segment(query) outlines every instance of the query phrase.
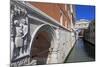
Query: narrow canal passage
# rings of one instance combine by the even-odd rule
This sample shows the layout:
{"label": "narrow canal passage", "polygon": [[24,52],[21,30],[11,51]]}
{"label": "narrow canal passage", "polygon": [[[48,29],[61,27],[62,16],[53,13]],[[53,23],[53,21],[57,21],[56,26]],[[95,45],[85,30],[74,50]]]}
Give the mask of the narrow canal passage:
{"label": "narrow canal passage", "polygon": [[86,51],[84,45],[83,39],[79,38],[76,42],[75,46],[74,47],[68,57],[65,61],[65,63],[79,62],[85,62],[90,61],[94,61],[95,59],[89,56]]}

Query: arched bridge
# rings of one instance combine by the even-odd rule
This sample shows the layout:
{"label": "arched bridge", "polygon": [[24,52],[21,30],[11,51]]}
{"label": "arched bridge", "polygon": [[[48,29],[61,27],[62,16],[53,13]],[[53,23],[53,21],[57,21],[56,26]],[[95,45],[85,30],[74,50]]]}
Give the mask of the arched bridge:
{"label": "arched bridge", "polygon": [[46,14],[35,7],[30,5],[28,2],[12,1],[11,2],[11,66],[29,65],[42,64],[60,63],[64,62],[65,59],[73,46],[73,45],[75,42],[75,36],[73,31],[68,30],[59,24],[59,22],[55,20]]}

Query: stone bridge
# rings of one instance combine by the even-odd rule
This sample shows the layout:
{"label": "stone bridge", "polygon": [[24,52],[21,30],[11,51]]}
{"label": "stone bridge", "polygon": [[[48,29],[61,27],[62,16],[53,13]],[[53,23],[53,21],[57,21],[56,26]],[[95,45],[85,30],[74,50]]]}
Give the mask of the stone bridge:
{"label": "stone bridge", "polygon": [[[31,6],[28,2],[16,1],[11,1],[11,33],[11,66],[29,65],[42,64],[60,63],[63,63],[66,58],[68,55],[75,42],[75,36],[74,31],[67,30],[66,28],[60,25],[58,21],[55,20],[43,12],[39,10],[35,7]],[[22,30],[22,33],[15,33],[16,31],[19,32],[17,31],[21,32]]]}

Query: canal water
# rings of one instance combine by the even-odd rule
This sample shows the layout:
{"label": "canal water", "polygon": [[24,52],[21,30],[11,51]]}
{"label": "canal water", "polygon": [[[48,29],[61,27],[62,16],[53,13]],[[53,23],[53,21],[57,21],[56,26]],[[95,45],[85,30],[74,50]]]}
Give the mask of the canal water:
{"label": "canal water", "polygon": [[69,63],[78,62],[82,62],[95,61],[95,59],[93,57],[89,56],[84,45],[84,43],[83,39],[79,38],[76,42],[74,47],[73,48],[71,52],[65,61],[65,63]]}

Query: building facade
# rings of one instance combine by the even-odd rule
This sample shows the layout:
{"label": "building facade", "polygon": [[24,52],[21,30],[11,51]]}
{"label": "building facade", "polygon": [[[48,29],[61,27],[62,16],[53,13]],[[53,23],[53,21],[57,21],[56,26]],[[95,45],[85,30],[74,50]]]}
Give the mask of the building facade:
{"label": "building facade", "polygon": [[11,3],[11,8],[10,15],[11,23],[10,21],[11,27],[11,47],[11,66],[15,66],[26,65],[46,64],[59,63],[63,63],[66,58],[68,55],[75,42],[75,35],[73,30],[74,22],[73,17],[74,13],[73,6],[68,4],[69,5],[64,4],[60,4],[54,3],[56,4],[46,3],[32,2],[14,1],[12,0]]}
{"label": "building facade", "polygon": [[84,41],[86,49],[87,53],[88,51],[88,55],[89,55],[95,59],[95,20],[92,20],[89,25],[88,29],[84,30]]}
{"label": "building facade", "polygon": [[95,44],[95,20],[92,20],[89,25],[88,29],[84,30],[84,39],[88,41],[93,44]]}
{"label": "building facade", "polygon": [[74,20],[73,19],[74,10],[73,12],[73,6],[68,4],[61,4],[55,3],[53,4],[49,3],[45,3],[37,2],[39,3],[35,2],[30,2],[30,4],[34,7],[38,8],[39,9],[51,17],[57,21],[58,21],[59,24],[68,29],[71,29],[71,27],[73,23]]}

